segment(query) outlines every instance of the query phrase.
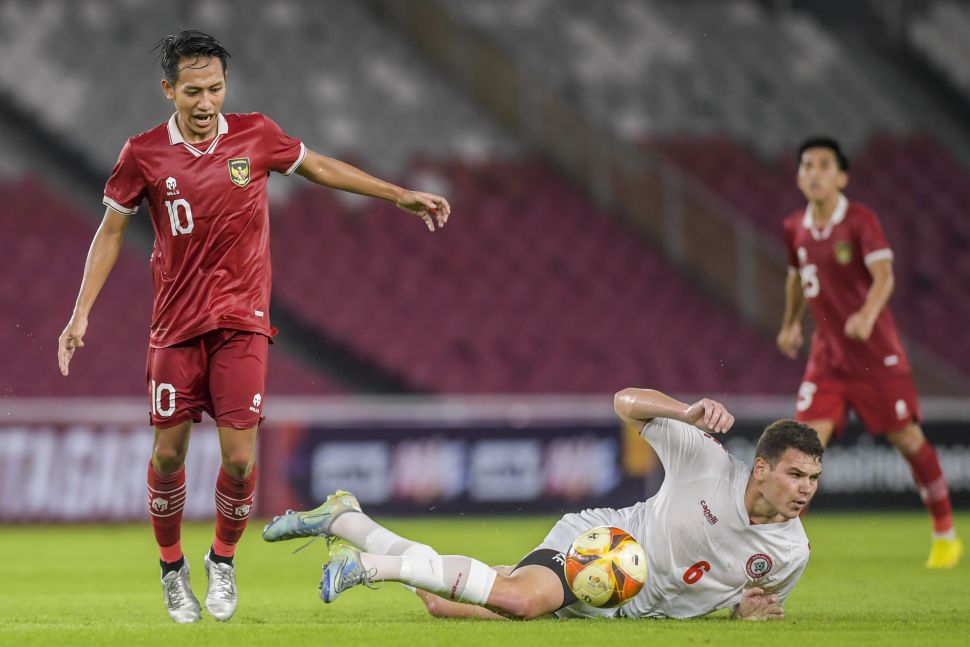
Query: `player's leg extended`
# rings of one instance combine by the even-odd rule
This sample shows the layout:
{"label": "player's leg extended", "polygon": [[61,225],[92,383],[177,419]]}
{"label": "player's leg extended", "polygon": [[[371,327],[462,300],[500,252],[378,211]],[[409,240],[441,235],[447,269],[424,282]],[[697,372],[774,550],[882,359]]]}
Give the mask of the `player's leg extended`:
{"label": "player's leg extended", "polygon": [[[429,614],[437,618],[475,618],[501,620],[508,620],[508,618],[483,607],[461,602],[456,602],[435,594],[420,589],[416,589],[408,584],[404,586],[410,590],[423,602]],[[492,569],[503,576],[508,576],[516,567],[504,566],[493,566]]]}
{"label": "player's leg extended", "polygon": [[255,462],[257,427],[242,429],[218,427],[222,457],[222,462],[217,476],[215,492],[216,512],[214,540],[204,559],[204,563],[209,580],[205,603],[207,609],[216,619],[225,621],[231,618],[237,606],[238,595],[236,590],[234,556],[237,545],[247,526],[254,502],[257,472]]}
{"label": "player's leg extended", "polygon": [[900,452],[909,464],[922,501],[933,518],[933,542],[930,554],[926,564],[928,568],[951,568],[957,565],[963,552],[963,544],[956,535],[953,527],[952,508],[947,485],[935,449],[926,439],[921,428],[914,420],[901,430],[887,434],[887,438]]}
{"label": "player's leg extended", "polygon": [[217,423],[222,461],[217,475],[215,492],[216,512],[214,541],[205,558],[206,571],[209,579],[205,608],[218,620],[230,620],[237,606],[234,556],[237,545],[246,528],[253,506],[257,478],[256,455],[256,442],[258,427],[261,421],[268,354],[268,338],[262,335],[231,330],[216,330],[204,335],[204,346],[208,361],[208,391],[212,411]]}
{"label": "player's leg extended", "polygon": [[483,606],[503,616],[524,619],[532,619],[551,613],[562,606],[564,594],[562,581],[553,570],[534,564],[526,565],[507,576],[498,573],[483,563],[467,556],[449,555],[435,555],[431,558],[381,555],[363,553],[349,546],[343,546],[331,555],[331,561],[325,565],[321,582],[321,598],[326,602],[332,602],[344,591],[359,584],[367,585],[381,581],[394,581],[403,583],[439,596],[447,601]]}
{"label": "player's leg extended", "polygon": [[154,535],[159,548],[163,590],[169,616],[177,623],[189,623],[199,621],[201,614],[201,608],[191,588],[189,580],[189,566],[183,555],[180,539],[182,515],[186,496],[184,463],[188,448],[192,421],[186,420],[171,427],[165,428],[155,427],[152,457],[148,467],[147,482],[149,510]]}
{"label": "player's leg extended", "polygon": [[173,568],[169,566],[183,559],[180,537],[181,524],[186,492],[184,463],[187,455],[192,424],[192,420],[186,420],[171,427],[163,428],[155,427],[152,456],[148,468],[147,480],[149,509],[153,530],[163,564],[163,571],[168,566],[169,570],[178,570],[177,566]]}
{"label": "player's leg extended", "polygon": [[148,348],[147,377],[150,396],[150,418],[154,428],[153,450],[147,476],[149,508],[153,529],[161,557],[163,591],[169,616],[177,623],[194,622],[200,620],[200,606],[190,587],[188,562],[183,555],[180,540],[182,514],[186,497],[184,464],[187,454],[192,423],[201,420],[200,396],[205,390],[205,366],[199,341],[195,339],[166,348]]}
{"label": "player's leg extended", "polygon": [[433,556],[437,553],[431,547],[399,536],[376,522],[363,512],[357,499],[349,492],[338,490],[335,494],[328,496],[325,502],[316,508],[301,512],[289,511],[274,518],[263,530],[263,539],[267,541],[278,541],[301,537],[311,537],[320,536],[343,539],[356,545],[368,553],[383,555]]}

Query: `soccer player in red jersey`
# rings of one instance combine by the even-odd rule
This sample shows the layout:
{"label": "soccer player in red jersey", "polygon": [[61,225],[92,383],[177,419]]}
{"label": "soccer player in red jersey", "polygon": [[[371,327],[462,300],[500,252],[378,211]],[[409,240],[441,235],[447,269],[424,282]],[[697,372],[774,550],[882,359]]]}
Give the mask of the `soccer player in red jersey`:
{"label": "soccer player in red jersey", "polygon": [[341,162],[312,152],[261,113],[223,114],[221,110],[226,96],[228,51],[214,37],[191,29],[163,39],[157,47],[163,72],[162,91],[176,108],[169,121],[127,140],[104,190],[105,215],[90,247],[74,312],[59,339],[58,364],[65,377],[75,350],[82,347],[89,313],[121,250],[124,234],[142,199],[146,197],[156,238],[151,260],[154,294],[147,376],[154,441],[147,477],[149,513],[160,554],[164,595],[170,617],[178,623],[198,622],[202,610],[190,587],[188,566],[180,542],[181,517],[185,499],[184,463],[193,422],[200,422],[203,410],[216,420],[223,459],[217,478],[215,538],[203,561],[208,577],[206,607],[219,621],[231,619],[237,604],[233,554],[252,510],[256,480],[255,455],[257,428],[261,421],[269,339],[277,332],[269,318],[271,282],[267,181],[270,171],[288,175],[295,172],[320,185],[392,201],[404,211],[419,216],[430,230],[445,225],[451,209],[441,196],[401,189]]}
{"label": "soccer player in red jersey", "polygon": [[886,305],[893,288],[892,252],[876,215],[860,203],[848,201],[842,192],[848,182],[849,161],[834,138],[817,137],[806,140],[799,148],[798,185],[809,205],[784,220],[784,237],[789,260],[785,313],[776,344],[784,355],[795,359],[803,343],[801,323],[807,302],[815,324],[808,363],[798,395],[797,419],[815,428],[823,444],[845,427],[847,408],[854,409],[871,435],[884,435],[909,464],[919,493],[933,520],[933,543],[926,565],[930,568],[953,568],[963,553],[962,541],[955,535],[947,485],[936,452],[922,432],[917,398],[908,360],[898,336],[894,320]]}

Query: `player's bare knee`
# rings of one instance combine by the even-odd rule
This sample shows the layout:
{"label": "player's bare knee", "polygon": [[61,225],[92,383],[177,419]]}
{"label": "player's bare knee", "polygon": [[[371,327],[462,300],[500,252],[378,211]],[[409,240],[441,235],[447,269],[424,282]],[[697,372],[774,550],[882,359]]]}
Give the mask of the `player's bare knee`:
{"label": "player's bare knee", "polygon": [[222,461],[222,467],[224,472],[232,478],[240,480],[246,478],[251,473],[254,462],[254,457],[252,453],[248,451],[241,451],[238,450],[227,453],[223,452]]}
{"label": "player's bare knee", "polygon": [[516,619],[525,620],[529,620],[544,615],[545,611],[540,611],[536,600],[526,592],[517,590],[508,593],[504,596],[500,606],[504,614]]}
{"label": "player's bare knee", "polygon": [[175,472],[183,466],[186,458],[186,450],[182,447],[158,444],[153,449],[152,462],[156,469],[161,473],[166,474]]}

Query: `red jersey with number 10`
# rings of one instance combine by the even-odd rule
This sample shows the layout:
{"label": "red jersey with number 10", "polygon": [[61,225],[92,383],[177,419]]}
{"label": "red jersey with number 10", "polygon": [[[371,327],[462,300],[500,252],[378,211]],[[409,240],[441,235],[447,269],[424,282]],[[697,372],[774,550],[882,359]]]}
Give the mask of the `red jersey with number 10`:
{"label": "red jersey with number 10", "polygon": [[304,145],[281,130],[273,121],[259,113],[218,115],[217,135],[210,143],[193,145],[184,141],[173,116],[168,123],[128,139],[105,187],[104,204],[121,213],[134,215],[143,197],[147,197],[155,238],[151,261],[154,289],[151,340],[152,347],[168,347],[220,327],[276,335],[269,318],[271,283],[268,200],[266,186],[270,170],[289,175],[298,167],[307,153]]}
{"label": "red jersey with number 10", "polygon": [[840,196],[839,202],[827,226],[819,231],[813,224],[810,208],[791,215],[784,221],[784,235],[790,267],[799,272],[803,293],[809,305],[815,324],[806,376],[807,380],[826,378],[862,378],[875,375],[907,374],[910,369],[907,357],[899,339],[895,323],[888,307],[883,308],[874,325],[870,338],[865,342],[851,340],[843,333],[847,318],[863,306],[873,280],[866,266],[880,260],[891,260],[893,255],[876,215],[865,207]]}

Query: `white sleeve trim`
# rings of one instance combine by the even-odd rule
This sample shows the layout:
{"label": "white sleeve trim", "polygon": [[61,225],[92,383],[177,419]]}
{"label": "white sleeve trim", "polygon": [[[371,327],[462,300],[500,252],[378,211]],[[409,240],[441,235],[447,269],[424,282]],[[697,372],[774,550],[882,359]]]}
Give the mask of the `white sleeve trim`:
{"label": "white sleeve trim", "polygon": [[137,205],[132,208],[128,208],[121,205],[109,197],[104,195],[102,201],[104,205],[109,207],[116,211],[125,215],[133,215],[137,213],[139,206]]}
{"label": "white sleeve trim", "polygon": [[297,159],[288,170],[283,173],[287,176],[290,175],[298,168],[305,158],[307,151],[306,147],[301,141],[300,146],[300,153]]}
{"label": "white sleeve trim", "polygon": [[865,265],[868,266],[876,262],[884,260],[893,260],[893,254],[892,250],[888,248],[881,249],[873,251],[865,255],[864,260]]}

